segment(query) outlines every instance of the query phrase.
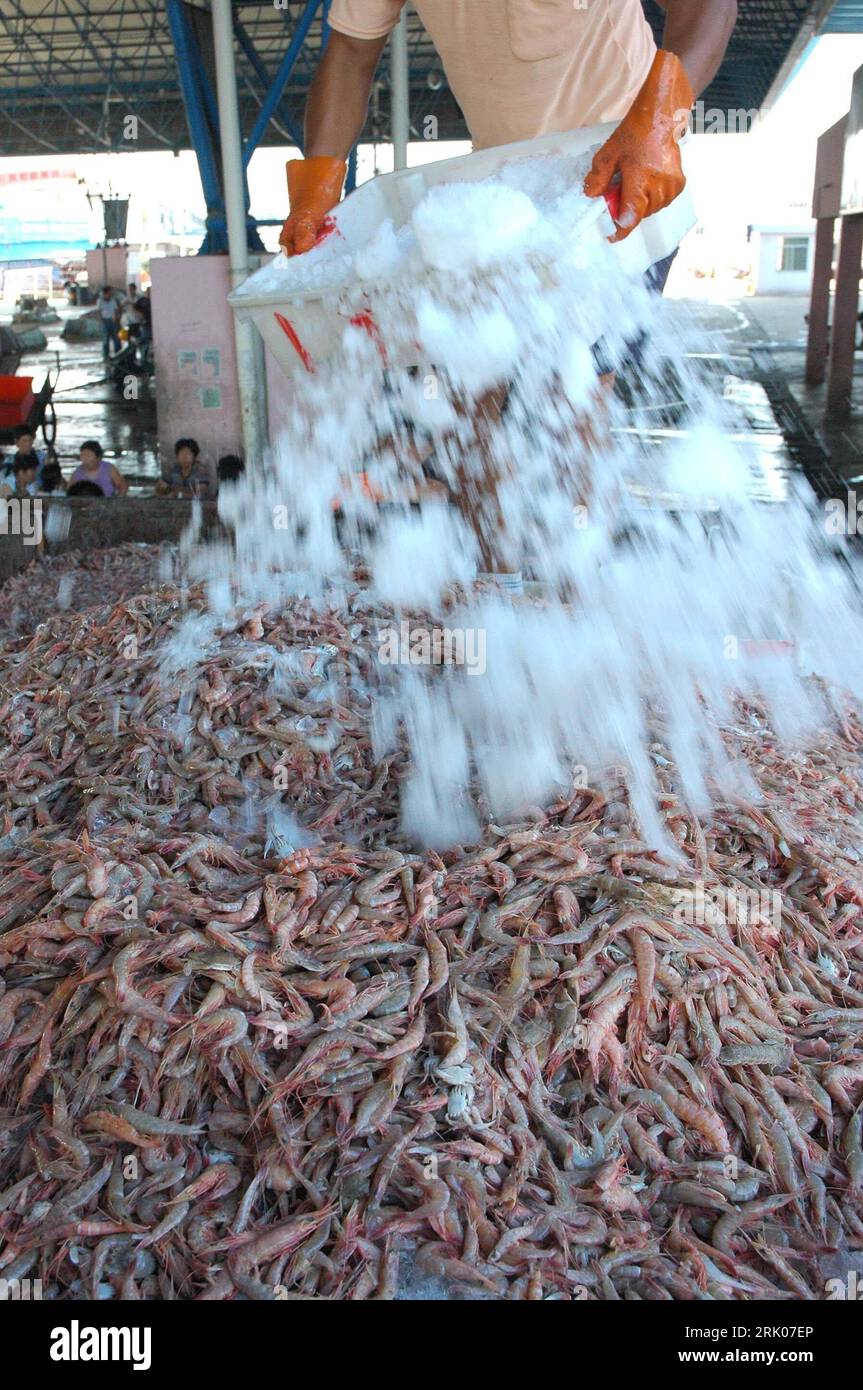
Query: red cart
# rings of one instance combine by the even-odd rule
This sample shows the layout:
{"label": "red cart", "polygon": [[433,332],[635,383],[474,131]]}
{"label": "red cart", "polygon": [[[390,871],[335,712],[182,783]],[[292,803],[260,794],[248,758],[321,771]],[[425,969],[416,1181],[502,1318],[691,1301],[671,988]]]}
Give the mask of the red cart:
{"label": "red cart", "polygon": [[34,391],[34,378],[27,376],[0,376],[0,443],[12,443],[14,439],[16,430],[25,425],[36,435],[40,429],[47,449],[52,449],[55,440],[57,423],[53,395],[59,373],[59,359],[57,366],[49,371],[38,391]]}

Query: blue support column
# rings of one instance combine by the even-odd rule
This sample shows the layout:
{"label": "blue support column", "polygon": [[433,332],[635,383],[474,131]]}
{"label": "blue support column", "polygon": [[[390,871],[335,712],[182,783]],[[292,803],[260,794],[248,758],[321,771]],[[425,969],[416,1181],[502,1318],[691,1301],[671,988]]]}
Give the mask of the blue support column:
{"label": "blue support column", "polygon": [[197,47],[187,21],[182,0],[167,0],[167,12],[178,68],[178,74],[191,137],[195,151],[206,205],[206,234],[198,254],[214,254],[227,252],[227,230],[224,203],[218,171],[216,153],[206,115],[201,83],[204,74]]}
{"label": "blue support column", "polygon": [[[207,209],[207,232],[198,254],[223,253],[227,251],[227,231],[224,203],[219,175],[218,112],[215,96],[184,8],[184,0],[165,0],[190,134],[196,155]],[[286,52],[272,82],[244,26],[235,18],[233,29],[237,42],[265,89],[265,95],[250,135],[244,143],[243,162],[245,171],[271,120],[277,112],[281,123],[301,150],[304,142],[283,102],[284,91],[315,18],[320,10],[322,23],[322,52],[326,49],[330,34],[328,19],[331,0],[307,0]],[[258,225],[269,225],[269,220],[259,223],[247,213],[247,230],[249,250],[264,251],[257,229]],[[357,152],[355,148],[349,156],[346,191],[352,191],[356,183]],[[246,202],[249,206],[248,185],[246,178]]]}
{"label": "blue support column", "polygon": [[[228,252],[227,224],[219,168],[220,157],[218,108],[216,99],[182,0],[167,0],[167,11],[190,134],[197,160],[207,211],[206,234],[197,254],[224,254]],[[249,251],[260,252],[265,250],[257,230],[257,224],[249,213],[249,195],[246,183],[247,237]]]}

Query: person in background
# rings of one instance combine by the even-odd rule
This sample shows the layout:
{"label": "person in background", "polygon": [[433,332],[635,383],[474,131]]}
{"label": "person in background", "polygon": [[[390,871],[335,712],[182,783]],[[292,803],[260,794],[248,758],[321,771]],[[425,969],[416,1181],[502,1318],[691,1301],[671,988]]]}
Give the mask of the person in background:
{"label": "person in background", "polygon": [[121,306],[121,316],[129,329],[131,337],[137,337],[142,320],[142,316],[137,306],[139,293],[134,283],[130,283],[127,288],[127,295],[124,299]]}
{"label": "person in background", "polygon": [[150,291],[149,287],[135,300],[135,308],[140,317],[138,332],[138,340],[139,348],[143,350],[152,340],[152,325]]}
{"label": "person in background", "polygon": [[45,462],[40,479],[37,479],[39,485],[38,490],[40,495],[48,495],[65,492],[66,486],[62,471],[59,464],[54,457]]}
{"label": "person in background", "polygon": [[[79,451],[80,462],[71,479],[72,484],[83,481],[95,483],[106,497],[125,495],[128,490],[128,482],[115,466],[103,458],[103,449],[98,441],[90,440],[83,443]],[[70,486],[69,495],[81,495],[72,491]]]}
{"label": "person in background", "polygon": [[16,498],[32,497],[36,495],[39,489],[37,478],[37,466],[31,458],[24,456],[16,456],[12,466],[12,474],[11,481],[4,480],[0,488],[0,497],[7,499]]}
{"label": "person in background", "polygon": [[245,473],[245,464],[239,456],[231,454],[227,454],[219,458],[217,465],[217,475],[219,487],[225,484],[232,484],[238,482]]}
{"label": "person in background", "polygon": [[33,447],[35,443],[33,431],[27,426],[21,426],[15,432],[15,453],[4,462],[2,482],[14,488],[15,478],[14,472],[16,461],[23,458],[28,459],[36,470],[36,479],[39,480],[46,461],[46,452]]}
{"label": "person in background", "polygon": [[69,484],[67,491],[67,497],[104,497],[105,494],[100,486],[95,482],[84,479]]}
{"label": "person in background", "polygon": [[194,438],[182,437],[176,441],[174,448],[175,462],[167,478],[160,481],[156,488],[157,495],[167,496],[184,499],[196,498],[207,498],[210,489],[209,478],[205,466],[200,457],[200,446]]}
{"label": "person in background", "polygon": [[106,285],[102,289],[98,304],[98,310],[102,326],[103,340],[103,355],[106,360],[120,349],[119,326],[120,310],[111,287]]}

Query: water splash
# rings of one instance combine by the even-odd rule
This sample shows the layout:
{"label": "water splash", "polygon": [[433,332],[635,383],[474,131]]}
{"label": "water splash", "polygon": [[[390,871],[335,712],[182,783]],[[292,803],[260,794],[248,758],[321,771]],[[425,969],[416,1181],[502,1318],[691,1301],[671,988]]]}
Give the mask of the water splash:
{"label": "water splash", "polygon": [[[828,682],[863,693],[863,631],[851,575],[832,551],[811,498],[794,487],[783,507],[768,509],[752,495],[756,462],[735,439],[732,410],[689,368],[655,298],[640,279],[628,277],[603,239],[577,235],[596,218],[570,160],[516,161],[486,183],[432,189],[404,229],[385,224],[360,256],[338,304],[346,325],[337,355],[295,384],[295,411],[264,463],[219,499],[234,545],[193,555],[193,566],[213,581],[221,603],[347,594],[360,556],[374,597],[401,614],[427,609],[427,622],[482,632],[488,661],[481,678],[457,665],[382,667],[374,731],[379,752],[407,737],[414,769],[402,793],[403,826],[420,842],[439,846],[478,839],[483,819],[516,815],[597,768],[622,765],[642,836],[670,853],[657,803],[657,759],[675,764],[681,799],[698,812],[725,791],[754,795],[745,766],[731,756],[722,731],[740,718],[740,700],[766,713],[779,736],[793,743],[833,715]],[[631,428],[632,418],[659,418],[669,358],[686,404],[686,433],[658,445]],[[533,582],[530,596],[515,600],[470,584],[484,545]],[[324,243],[297,273],[324,285],[332,257],[344,281],[344,250]],[[629,412],[599,376],[623,369],[636,396]],[[374,332],[369,332],[366,285],[389,285],[375,297]],[[474,403],[488,391],[496,396],[479,421]],[[491,470],[498,479],[495,499],[482,484]]]}

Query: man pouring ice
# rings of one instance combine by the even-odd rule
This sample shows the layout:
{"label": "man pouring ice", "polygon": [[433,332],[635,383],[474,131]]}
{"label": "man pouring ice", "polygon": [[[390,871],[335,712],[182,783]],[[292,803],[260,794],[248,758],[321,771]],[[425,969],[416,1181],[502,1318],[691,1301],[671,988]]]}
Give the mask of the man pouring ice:
{"label": "man pouring ice", "polygon": [[[476,149],[617,121],[618,125],[595,155],[583,189],[590,198],[604,196],[615,186],[615,240],[623,240],[646,218],[670,204],[685,187],[679,145],[693,102],[718,71],[736,21],[737,0],[657,0],[666,14],[663,48],[657,48],[639,0],[415,0],[416,9],[439,53],[452,91],[462,110]],[[341,194],[348,155],[362,131],[376,67],[389,34],[399,19],[405,0],[333,0],[328,17],[332,34],[310,89],[305,116],[305,158],[287,162],[290,213],[279,237],[288,256],[309,252]],[[492,465],[472,483],[468,513],[501,519]],[[483,453],[489,422],[499,417],[508,388],[505,384],[471,406],[478,449]],[[502,528],[496,524],[477,530],[484,566],[498,574],[511,568],[493,534]],[[649,289],[662,293],[673,256],[648,270]],[[602,420],[602,398],[615,379],[608,368],[601,366],[595,414]]]}
{"label": "man pouring ice", "polygon": [[[431,0],[416,0],[416,8],[439,52],[452,91],[464,115],[476,149],[619,120],[620,125],[595,158],[584,191],[600,197],[619,174],[621,194],[617,237],[626,237],[642,219],[670,203],[685,185],[677,142],[694,98],[712,80],[723,58],[737,16],[737,0],[658,0],[667,15],[663,49],[657,50],[639,0]],[[305,158],[287,164],[291,211],[279,239],[289,255],[310,250],[326,215],[340,198],[347,158],[363,127],[376,66],[389,34],[398,21],[405,0],[333,0],[328,17],[332,34],[310,89],[305,118]]]}

